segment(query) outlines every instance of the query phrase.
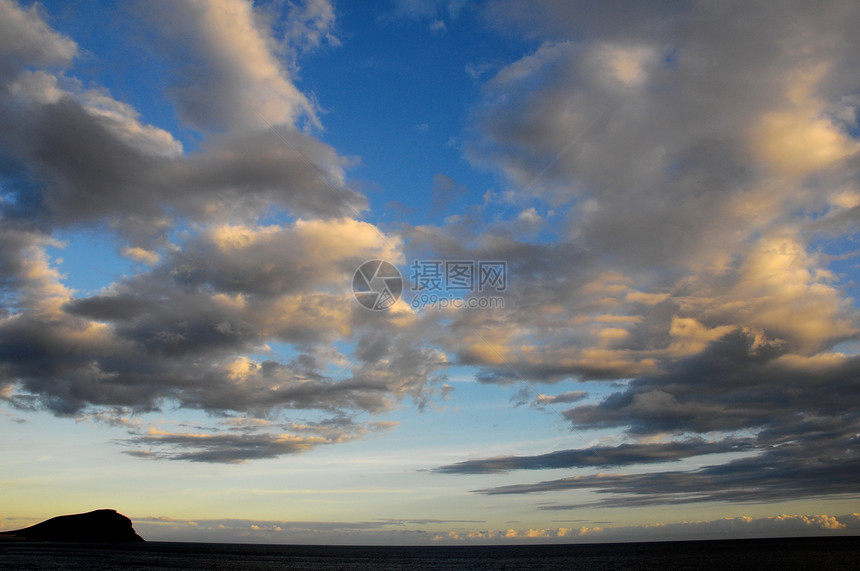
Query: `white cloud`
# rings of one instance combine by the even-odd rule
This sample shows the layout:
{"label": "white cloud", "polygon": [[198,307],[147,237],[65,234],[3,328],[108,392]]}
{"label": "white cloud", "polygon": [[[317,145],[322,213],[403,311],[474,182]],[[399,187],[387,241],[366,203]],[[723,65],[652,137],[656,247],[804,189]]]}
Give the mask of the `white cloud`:
{"label": "white cloud", "polygon": [[818,86],[829,71],[825,63],[791,71],[785,79],[786,103],[781,107],[765,113],[751,131],[750,137],[752,150],[779,172],[788,175],[802,175],[826,168],[860,150],[860,144],[825,114],[825,102],[816,96]]}
{"label": "white cloud", "polygon": [[88,90],[78,95],[85,109],[95,118],[104,125],[122,141],[148,155],[168,157],[177,157],[183,155],[183,148],[181,143],[173,138],[170,133],[160,128],[140,122],[138,113],[132,106],[114,99],[104,91],[98,90]]}
{"label": "white cloud", "polygon": [[497,530],[486,530],[478,532],[464,532],[452,531],[434,536],[436,542],[449,542],[498,543],[502,540],[511,540],[561,538],[574,542],[657,541],[687,540],[719,537],[725,539],[759,537],[825,536],[834,534],[845,535],[857,529],[857,515],[832,516],[824,514],[808,515],[781,515],[755,518],[746,516],[705,521],[689,521],[670,523],[657,522],[631,526],[611,525],[582,525],[578,527],[536,528]]}
{"label": "white cloud", "polygon": [[160,257],[157,252],[138,247],[128,247],[123,250],[123,255],[127,256],[137,261],[151,266],[156,264],[159,261]]}
{"label": "white cloud", "polygon": [[598,73],[604,73],[614,80],[626,87],[636,87],[645,83],[648,78],[649,72],[648,68],[656,63],[656,54],[654,49],[648,46],[625,46],[606,44],[598,44],[586,58],[594,58],[592,65],[599,66]]}
{"label": "white cloud", "polygon": [[[253,4],[245,0],[188,0],[181,2],[158,2],[149,6],[164,36],[165,52],[181,59],[178,63],[180,73],[169,90],[183,119],[195,126],[205,129],[229,128],[239,131],[276,125],[294,125],[304,117],[316,126],[318,122],[314,103],[293,84],[285,65],[276,57],[277,45],[270,27],[255,14]],[[325,33],[330,25],[325,1],[306,5],[307,12],[293,15],[303,20],[293,32],[306,42],[311,40],[314,33]]]}
{"label": "white cloud", "polygon": [[290,4],[290,12],[288,16],[287,29],[284,40],[298,52],[302,52],[316,49],[325,42],[333,46],[337,46],[341,43],[334,34],[335,29],[336,17],[334,8],[329,0],[305,0],[302,4]]}

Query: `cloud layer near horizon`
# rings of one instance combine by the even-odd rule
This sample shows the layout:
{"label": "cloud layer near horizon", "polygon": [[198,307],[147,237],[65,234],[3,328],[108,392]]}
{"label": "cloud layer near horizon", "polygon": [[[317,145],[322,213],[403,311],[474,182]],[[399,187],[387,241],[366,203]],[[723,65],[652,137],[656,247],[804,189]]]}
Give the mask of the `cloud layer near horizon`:
{"label": "cloud layer near horizon", "polygon": [[[0,140],[2,187],[0,243],[0,396],[13,407],[126,425],[131,454],[147,458],[216,462],[269,458],[351,440],[385,427],[355,420],[360,413],[382,414],[408,399],[420,407],[447,388],[439,386],[450,364],[471,366],[482,383],[543,385],[573,380],[606,382],[613,394],[599,397],[577,392],[539,395],[532,406],[557,409],[575,431],[613,430],[614,442],[596,447],[465,461],[438,468],[441,473],[508,473],[515,470],[572,469],[574,476],[532,484],[507,483],[479,491],[495,495],[591,489],[601,492],[598,506],[790,498],[857,493],[858,445],[858,313],[846,290],[852,280],[832,265],[855,254],[860,202],[857,108],[860,9],[851,1],[776,9],[765,3],[649,5],[630,18],[611,18],[621,8],[611,1],[584,12],[579,2],[501,2],[482,7],[484,22],[500,32],[537,38],[538,48],[487,77],[472,113],[465,153],[474,166],[494,169],[506,186],[441,223],[388,229],[368,221],[368,200],[348,186],[348,160],[308,131],[320,122],[312,98],[297,88],[291,74],[299,53],[332,39],[333,6],[321,1],[287,14],[284,38],[276,37],[272,20],[245,1],[151,3],[141,12],[142,26],[171,22],[150,37],[154,51],[175,65],[166,87],[178,117],[202,139],[190,152],[166,129],[145,123],[135,108],[73,78],[77,44],[49,27],[38,10],[0,0],[0,25],[13,28],[17,42],[0,41]],[[388,312],[367,313],[349,297],[350,278],[359,263],[376,257],[400,264],[424,252],[441,259],[506,260],[511,277],[503,309],[415,312],[402,302]],[[61,230],[102,228],[139,267],[93,295],[71,291],[49,253]],[[130,416],[172,408],[204,410],[228,421],[183,433],[138,426]],[[434,208],[443,210],[470,190],[442,172],[433,178]],[[694,470],[663,470],[662,463],[708,454],[741,453],[745,455]],[[610,466],[657,471],[594,476],[588,469]],[[290,411],[314,411],[314,423],[287,422]],[[504,219],[486,214],[495,203],[518,211]],[[559,499],[543,509],[579,507]],[[293,357],[277,356],[276,344],[287,346]]]}
{"label": "cloud layer near horizon", "polygon": [[623,540],[655,541],[712,538],[803,536],[823,532],[852,535],[860,528],[860,513],[835,516],[824,514],[808,515],[782,514],[774,517],[756,518],[746,516],[706,521],[688,521],[672,524],[656,523],[632,526],[603,525],[599,526],[564,526],[549,528],[528,528],[484,529],[477,531],[460,531],[462,524],[481,524],[487,522],[430,519],[426,520],[400,520],[382,519],[352,522],[285,521],[228,519],[220,520],[186,520],[163,517],[134,517],[135,528],[148,539],[172,538],[175,542],[202,530],[230,542],[238,538],[261,542],[286,543],[315,543],[322,532],[354,541],[357,536],[369,541],[384,535],[390,543],[474,543],[539,542],[555,538],[584,543]]}

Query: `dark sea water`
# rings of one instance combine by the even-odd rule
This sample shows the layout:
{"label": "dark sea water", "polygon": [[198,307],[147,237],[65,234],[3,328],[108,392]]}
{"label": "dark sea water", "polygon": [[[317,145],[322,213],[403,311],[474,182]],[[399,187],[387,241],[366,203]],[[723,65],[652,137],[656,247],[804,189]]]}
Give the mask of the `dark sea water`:
{"label": "dark sea water", "polygon": [[119,569],[200,570],[261,570],[284,569],[334,570],[376,569],[385,570],[430,569],[499,569],[514,570],[547,569],[588,570],[597,569],[639,570],[718,569],[860,569],[860,537],[840,537],[643,543],[568,545],[507,546],[362,547],[352,546],[296,546],[151,542],[127,545],[40,543],[0,543],[0,569],[115,570]]}

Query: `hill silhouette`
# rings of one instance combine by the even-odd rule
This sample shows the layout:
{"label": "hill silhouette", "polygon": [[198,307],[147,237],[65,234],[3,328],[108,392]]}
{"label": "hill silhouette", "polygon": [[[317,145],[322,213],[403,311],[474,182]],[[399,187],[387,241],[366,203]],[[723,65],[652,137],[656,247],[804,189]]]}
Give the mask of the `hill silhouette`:
{"label": "hill silhouette", "polygon": [[58,516],[32,526],[19,530],[0,532],[0,540],[15,541],[48,541],[71,542],[141,542],[146,541],[136,533],[129,518],[112,509],[101,509],[86,513]]}

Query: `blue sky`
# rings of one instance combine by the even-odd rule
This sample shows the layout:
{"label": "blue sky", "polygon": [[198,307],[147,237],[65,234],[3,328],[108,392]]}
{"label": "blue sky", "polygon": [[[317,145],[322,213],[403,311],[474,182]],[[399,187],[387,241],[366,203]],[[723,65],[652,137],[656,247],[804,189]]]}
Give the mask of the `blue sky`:
{"label": "blue sky", "polygon": [[[856,533],[860,525],[857,481],[858,273],[859,152],[856,5],[836,0],[820,5],[668,3],[396,0],[366,4],[330,1],[0,2],[0,400],[4,529],[63,514],[110,506],[131,517],[142,536],[155,540],[345,543],[573,542]],[[416,289],[413,263],[504,264],[505,287]],[[402,296],[370,311],[352,294],[354,272],[367,260],[388,260],[404,277]]]}

